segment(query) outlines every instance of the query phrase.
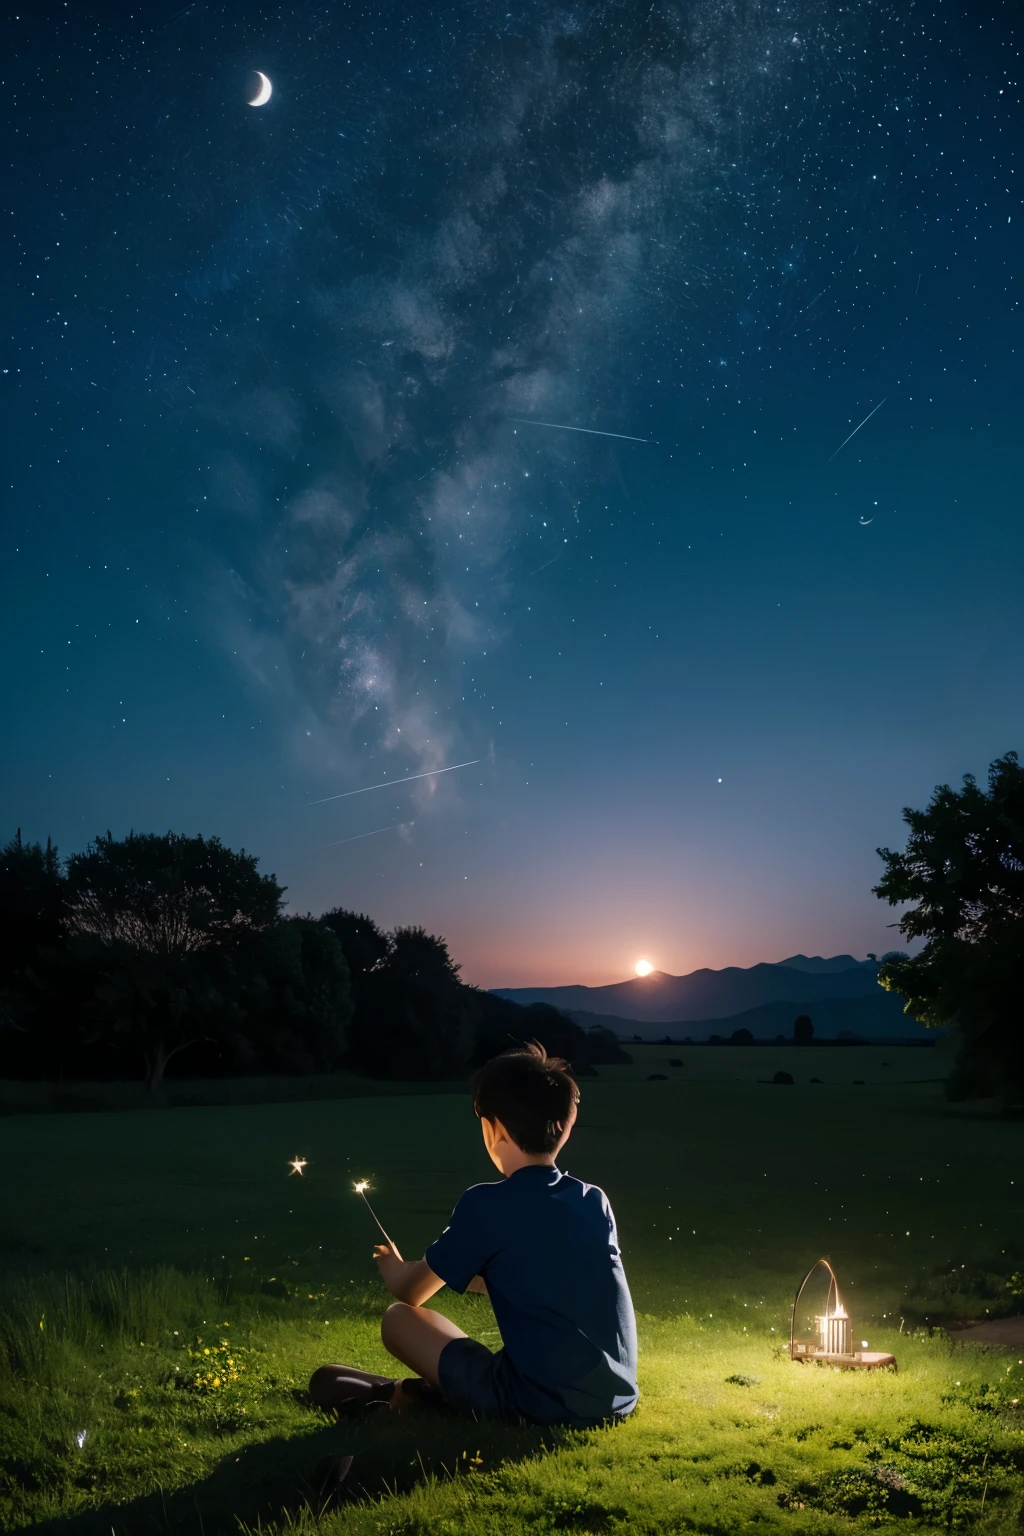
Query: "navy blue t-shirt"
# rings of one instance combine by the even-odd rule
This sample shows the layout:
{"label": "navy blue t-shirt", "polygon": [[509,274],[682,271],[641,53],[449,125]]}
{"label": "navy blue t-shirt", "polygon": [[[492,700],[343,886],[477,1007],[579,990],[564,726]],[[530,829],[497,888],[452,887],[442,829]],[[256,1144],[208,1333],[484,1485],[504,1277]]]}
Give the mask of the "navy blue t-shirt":
{"label": "navy blue t-shirt", "polygon": [[628,1414],[637,1402],[635,1317],[619,1251],[614,1215],[604,1192],[546,1165],[527,1165],[500,1183],[474,1185],[461,1197],[443,1234],[427,1250],[425,1257],[430,1269],[451,1288],[462,1293],[478,1273],[484,1278],[504,1345],[497,1367],[505,1394],[523,1416],[546,1422],[595,1420]]}

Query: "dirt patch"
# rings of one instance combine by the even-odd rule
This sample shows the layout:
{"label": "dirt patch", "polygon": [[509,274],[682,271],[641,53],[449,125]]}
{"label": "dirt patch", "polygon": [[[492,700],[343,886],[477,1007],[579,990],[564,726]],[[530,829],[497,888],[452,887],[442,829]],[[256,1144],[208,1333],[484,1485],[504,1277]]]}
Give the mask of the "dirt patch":
{"label": "dirt patch", "polygon": [[995,1319],[955,1328],[949,1328],[949,1336],[957,1342],[981,1344],[1015,1350],[1024,1349],[1024,1316]]}

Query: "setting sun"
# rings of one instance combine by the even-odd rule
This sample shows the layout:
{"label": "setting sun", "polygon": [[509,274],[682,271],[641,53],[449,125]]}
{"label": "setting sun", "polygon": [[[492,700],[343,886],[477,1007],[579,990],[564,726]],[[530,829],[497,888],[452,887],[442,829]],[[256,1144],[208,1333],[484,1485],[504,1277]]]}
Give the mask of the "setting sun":
{"label": "setting sun", "polygon": [[637,976],[642,977],[649,976],[655,968],[649,960],[641,959],[636,962],[634,969]]}

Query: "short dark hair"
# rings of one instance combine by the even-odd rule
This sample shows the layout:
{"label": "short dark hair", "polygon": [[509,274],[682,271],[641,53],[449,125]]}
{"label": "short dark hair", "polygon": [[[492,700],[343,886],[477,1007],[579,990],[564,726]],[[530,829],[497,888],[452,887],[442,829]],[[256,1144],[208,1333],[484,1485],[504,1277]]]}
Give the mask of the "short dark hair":
{"label": "short dark hair", "polygon": [[500,1121],[521,1151],[534,1155],[551,1153],[556,1147],[571,1113],[579,1100],[579,1090],[567,1062],[561,1058],[549,1056],[539,1042],[532,1041],[493,1058],[477,1071],[471,1083],[475,1113],[481,1118]]}

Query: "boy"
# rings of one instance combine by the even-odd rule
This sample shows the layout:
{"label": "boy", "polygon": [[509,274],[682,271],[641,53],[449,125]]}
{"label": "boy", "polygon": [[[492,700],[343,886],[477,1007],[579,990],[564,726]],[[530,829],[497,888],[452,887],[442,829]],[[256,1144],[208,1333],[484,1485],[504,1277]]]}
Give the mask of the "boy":
{"label": "boy", "polygon": [[[555,1162],[575,1123],[579,1092],[566,1064],[535,1043],[496,1057],[476,1074],[471,1089],[487,1152],[505,1179],[472,1187],[460,1198],[447,1228],[418,1261],[403,1261],[395,1246],[378,1245],[374,1256],[384,1285],[397,1299],[383,1315],[381,1333],[386,1349],[419,1378],[401,1383],[343,1366],[321,1366],[310,1382],[311,1396],[325,1409],[378,1404],[400,1407],[434,1387],[449,1405],[480,1417],[585,1426],[625,1417],[637,1402],[635,1320],[618,1246],[614,1217],[604,1192],[559,1172]],[[478,1290],[489,1294],[504,1345],[496,1354],[470,1338],[444,1316],[422,1305],[446,1284],[456,1291]]]}

